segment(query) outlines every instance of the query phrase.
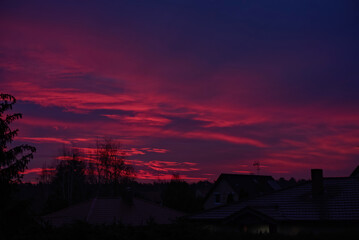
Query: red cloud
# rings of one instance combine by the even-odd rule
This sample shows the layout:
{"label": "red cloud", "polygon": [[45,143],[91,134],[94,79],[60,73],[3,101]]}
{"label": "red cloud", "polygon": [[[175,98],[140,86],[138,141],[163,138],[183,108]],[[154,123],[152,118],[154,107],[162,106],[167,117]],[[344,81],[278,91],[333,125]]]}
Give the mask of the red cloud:
{"label": "red cloud", "polygon": [[155,148],[142,148],[140,149],[148,152],[162,153],[166,153],[170,150],[165,149]]}
{"label": "red cloud", "polygon": [[[168,180],[166,181],[173,179],[173,175],[171,174],[166,174],[158,173],[154,174],[150,172],[142,170],[141,170],[136,173],[136,178],[140,180],[150,180],[154,181],[163,180]],[[208,179],[206,178],[196,177],[192,177],[185,175],[180,175],[180,179],[190,181],[204,181]]]}
{"label": "red cloud", "polygon": [[[90,114],[87,121],[78,121],[76,117],[69,121],[63,120],[58,116],[44,118],[27,115],[19,123],[26,136],[18,136],[19,140],[41,143],[45,142],[62,143],[94,143],[94,136],[114,136],[131,145],[126,151],[128,156],[140,156],[150,152],[167,154],[168,149],[142,148],[137,146],[151,146],[153,138],[159,141],[170,141],[174,138],[194,139],[208,141],[220,141],[233,144],[257,146],[263,156],[253,157],[269,167],[265,169],[269,173],[292,172],[311,167],[348,168],[357,163],[351,157],[358,154],[354,147],[359,141],[358,123],[359,115],[355,104],[333,106],[321,99],[310,104],[291,105],[285,101],[276,101],[278,90],[270,85],[280,83],[273,79],[281,77],[283,66],[290,67],[287,62],[279,59],[264,60],[255,64],[255,70],[246,70],[232,63],[213,68],[206,66],[206,61],[190,54],[182,57],[170,57],[144,43],[148,38],[125,26],[121,26],[121,35],[117,35],[110,31],[101,31],[101,37],[91,24],[85,26],[74,24],[69,25],[47,21],[37,18],[27,19],[21,15],[17,16],[3,12],[3,21],[7,23],[1,25],[2,32],[6,33],[0,40],[1,59],[0,64],[2,72],[1,84],[2,90],[14,94],[18,99],[46,107],[53,106],[78,114],[95,113],[104,119],[92,120]],[[199,164],[185,162],[153,161],[132,160],[134,165],[155,169],[161,172],[178,171],[194,171],[206,165],[208,155],[197,157]],[[247,159],[238,159],[212,166],[211,171],[216,173],[228,169],[238,169],[238,162],[247,163],[247,168],[243,166],[237,171],[250,171],[251,165]],[[199,122],[200,126],[193,128],[170,128],[175,117]],[[230,129],[238,126],[251,128],[246,134],[228,133]],[[38,135],[37,131],[41,129],[57,129],[58,135]],[[119,115],[119,111],[130,111],[128,115]],[[95,77],[99,79],[90,83],[88,77]],[[260,72],[256,69],[271,69],[267,72]],[[164,178],[171,176],[164,174]],[[198,76],[193,74],[200,72]]]}
{"label": "red cloud", "polygon": [[53,138],[47,137],[49,138],[43,137],[17,137],[18,140],[21,140],[33,142],[53,142],[66,144],[70,144],[70,141],[62,139],[63,138]]}
{"label": "red cloud", "polygon": [[224,141],[232,143],[239,144],[251,145],[259,147],[265,147],[268,146],[264,144],[259,141],[253,139],[242,137],[232,136],[224,134],[219,133],[207,132],[190,132],[185,134],[186,137],[191,138],[207,139]]}
{"label": "red cloud", "polygon": [[184,163],[177,162],[165,161],[154,160],[147,163],[145,163],[145,165],[152,169],[157,171],[168,172],[174,172],[193,171],[197,171],[200,169],[189,167],[195,165],[197,164],[195,163],[182,162]]}
{"label": "red cloud", "polygon": [[[127,157],[135,155],[144,155],[149,152],[160,153],[167,153],[168,151],[167,149],[153,148],[138,148],[132,147],[134,148],[123,148],[119,149],[121,154],[122,154]],[[97,149],[94,147],[71,147],[71,148],[79,150],[86,154],[96,154]]]}
{"label": "red cloud", "polygon": [[44,171],[48,172],[52,172],[55,171],[55,168],[33,168],[31,169],[27,169],[23,172],[21,173],[24,174],[29,174],[31,173],[40,174]]}
{"label": "red cloud", "polygon": [[240,170],[239,170],[237,171],[233,171],[234,173],[245,174],[251,174],[254,172],[243,170],[244,171]]}
{"label": "red cloud", "polygon": [[152,116],[145,114],[138,114],[135,116],[128,116],[114,115],[108,114],[106,115],[102,115],[111,119],[124,121],[124,122],[128,123],[137,124],[141,124],[157,126],[163,126],[169,123],[170,121],[169,119],[161,117],[156,116]]}

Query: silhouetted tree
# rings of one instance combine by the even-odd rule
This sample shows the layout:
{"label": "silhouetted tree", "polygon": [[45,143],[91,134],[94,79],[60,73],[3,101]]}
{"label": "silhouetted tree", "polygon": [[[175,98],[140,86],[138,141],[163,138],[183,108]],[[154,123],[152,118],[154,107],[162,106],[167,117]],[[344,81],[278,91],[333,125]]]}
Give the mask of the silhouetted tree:
{"label": "silhouetted tree", "polygon": [[28,162],[33,158],[33,154],[36,150],[36,148],[32,146],[24,144],[19,146],[14,147],[10,149],[8,148],[8,144],[10,144],[18,133],[18,129],[12,131],[9,125],[14,121],[23,117],[21,113],[9,114],[4,115],[6,110],[11,110],[16,101],[14,97],[8,94],[0,94],[0,98],[1,102],[0,107],[0,184],[8,184],[20,182],[22,177],[22,173],[27,167]]}
{"label": "silhouetted tree", "polygon": [[307,182],[307,181],[302,179],[297,181],[292,177],[288,180],[287,180],[282,177],[278,180],[277,179],[278,184],[282,187],[280,188],[285,188],[292,187],[298,184]]}
{"label": "silhouetted tree", "polygon": [[64,147],[62,156],[61,161],[57,164],[55,172],[53,177],[51,181],[52,188],[52,192],[49,197],[45,211],[48,212],[63,208],[74,203],[82,201],[86,198],[86,165],[80,158],[81,155],[79,151],[73,148],[68,148]]}
{"label": "silhouetted tree", "polygon": [[68,149],[64,148],[63,153],[64,159],[60,162],[56,168],[56,172],[54,178],[54,182],[58,184],[60,188],[61,196],[62,194],[63,199],[67,200],[70,205],[74,200],[76,201],[81,199],[82,197],[83,188],[86,183],[85,181],[86,179],[85,175],[86,165],[80,158],[80,152],[72,148]]}
{"label": "silhouetted tree", "polygon": [[42,167],[41,172],[38,178],[38,183],[43,185],[47,185],[50,184],[54,175],[54,173],[53,168],[49,168],[46,162],[46,160]]}
{"label": "silhouetted tree", "polygon": [[134,170],[132,166],[126,163],[125,158],[125,154],[121,147],[121,144],[110,138],[104,138],[103,141],[97,141],[96,146],[95,167],[88,167],[97,175],[97,183],[102,185],[111,186],[113,194],[118,194],[119,186],[128,183],[133,178],[135,174]]}
{"label": "silhouetted tree", "polygon": [[180,179],[180,175],[174,173],[172,179],[165,190],[163,191],[162,196],[163,204],[168,207],[181,211],[186,212],[193,212],[199,210],[201,207],[201,199],[197,198],[194,191],[190,187],[188,183]]}
{"label": "silhouetted tree", "polygon": [[7,238],[6,235],[18,230],[27,225],[34,223],[33,219],[27,212],[27,206],[25,202],[16,200],[12,198],[14,187],[17,183],[20,183],[23,176],[22,172],[26,169],[29,162],[33,157],[33,153],[37,150],[35,147],[28,145],[21,145],[10,148],[9,146],[12,142],[18,133],[19,129],[11,130],[9,125],[16,120],[22,118],[22,113],[5,114],[6,111],[11,110],[16,101],[16,100],[12,95],[6,94],[0,94],[0,175],[0,230],[2,237]]}

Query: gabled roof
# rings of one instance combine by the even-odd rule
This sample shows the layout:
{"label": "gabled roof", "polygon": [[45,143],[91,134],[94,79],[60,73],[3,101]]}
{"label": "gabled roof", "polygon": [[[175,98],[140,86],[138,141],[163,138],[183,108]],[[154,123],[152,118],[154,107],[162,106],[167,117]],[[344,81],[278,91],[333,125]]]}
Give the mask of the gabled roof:
{"label": "gabled roof", "polygon": [[94,199],[69,207],[45,216],[43,218],[55,226],[59,226],[77,221],[85,221],[94,224],[106,224],[121,223],[125,225],[144,225],[150,221],[153,221],[158,224],[168,224],[177,218],[182,216],[185,214],[175,210],[137,198],[133,198],[132,204],[130,204],[121,198],[94,198]]}
{"label": "gabled roof", "polygon": [[245,201],[208,210],[190,217],[191,220],[209,220],[222,221],[229,220],[237,215],[241,211],[247,207],[249,207],[277,221],[290,221],[303,220],[307,221],[328,220],[359,220],[359,178],[347,177],[349,178],[324,178],[324,185],[325,191],[323,195],[316,197],[312,197],[312,184],[309,182],[290,188],[281,190]]}
{"label": "gabled roof", "polygon": [[359,166],[357,166],[355,170],[352,172],[350,176],[353,177],[359,177]]}
{"label": "gabled roof", "polygon": [[250,196],[256,196],[262,194],[271,192],[275,190],[279,190],[280,188],[279,184],[271,176],[259,175],[255,175],[233,174],[221,174],[208,194],[206,199],[211,195],[221,181],[226,181],[232,188],[236,193],[241,194],[242,191],[244,191]]}
{"label": "gabled roof", "polygon": [[[234,219],[236,223],[242,223],[246,224],[262,222],[271,223],[275,223],[275,220],[271,218],[268,214],[265,214],[252,207],[245,207],[242,209],[229,219],[226,221],[231,222],[233,222]],[[273,207],[268,207],[271,208]]]}
{"label": "gabled roof", "polygon": [[225,179],[231,186],[235,191],[239,193],[244,186],[249,186],[252,191],[260,192],[267,193],[265,192],[270,192],[274,190],[279,190],[280,186],[276,183],[272,176],[258,175],[252,175],[232,174],[221,174],[220,178]]}

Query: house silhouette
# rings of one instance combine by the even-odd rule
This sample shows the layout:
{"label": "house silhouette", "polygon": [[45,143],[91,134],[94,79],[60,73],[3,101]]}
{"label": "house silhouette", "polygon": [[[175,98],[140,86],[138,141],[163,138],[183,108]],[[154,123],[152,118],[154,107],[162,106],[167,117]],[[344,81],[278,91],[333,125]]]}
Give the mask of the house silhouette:
{"label": "house silhouette", "polygon": [[308,182],[260,196],[204,211],[200,213],[189,216],[188,220],[210,224],[214,224],[218,226],[231,226],[239,229],[244,232],[259,233],[276,233],[292,235],[300,233],[324,233],[355,232],[359,232],[359,177],[341,177],[323,178],[322,169],[312,169],[312,180]]}
{"label": "house silhouette", "polygon": [[73,223],[79,221],[83,221],[92,224],[114,224],[119,223],[128,226],[136,226],[145,225],[150,223],[163,224],[170,224],[178,218],[184,215],[184,213],[141,199],[134,197],[130,202],[121,197],[98,197],[69,207],[47,215],[42,218],[54,226],[60,226]]}
{"label": "house silhouette", "polygon": [[275,191],[280,189],[279,184],[271,176],[257,175],[231,174],[221,174],[205,198],[204,203],[204,209],[208,209],[220,206],[229,203],[235,202],[245,198],[258,196]]}

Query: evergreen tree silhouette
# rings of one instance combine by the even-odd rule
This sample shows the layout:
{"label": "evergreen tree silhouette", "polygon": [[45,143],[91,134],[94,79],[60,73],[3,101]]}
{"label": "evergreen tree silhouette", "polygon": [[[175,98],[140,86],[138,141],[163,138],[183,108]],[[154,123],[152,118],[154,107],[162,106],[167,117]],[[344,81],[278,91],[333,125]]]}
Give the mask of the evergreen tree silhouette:
{"label": "evergreen tree silhouette", "polygon": [[22,113],[6,114],[6,116],[4,111],[11,110],[16,101],[15,97],[11,95],[7,94],[0,94],[0,98],[1,102],[0,107],[0,183],[1,185],[21,182],[21,179],[23,176],[22,172],[27,168],[27,165],[32,158],[33,160],[33,153],[36,152],[36,148],[32,146],[25,144],[14,147],[9,149],[8,146],[13,140],[18,133],[19,129],[11,130],[9,125],[14,121],[22,118]]}
{"label": "evergreen tree silhouette", "polygon": [[22,113],[9,114],[5,114],[6,111],[11,110],[16,101],[16,100],[12,95],[0,93],[0,98],[0,175],[0,231],[2,235],[6,240],[8,234],[12,234],[26,227],[33,226],[34,222],[33,218],[27,213],[28,209],[24,201],[19,201],[13,198],[13,193],[16,188],[17,184],[21,182],[22,174],[30,160],[33,159],[33,154],[36,150],[36,148],[26,144],[17,146],[10,148],[9,146],[12,142],[18,133],[19,129],[12,130],[9,125],[16,120],[22,118]]}

